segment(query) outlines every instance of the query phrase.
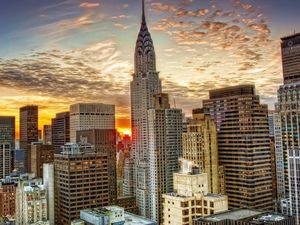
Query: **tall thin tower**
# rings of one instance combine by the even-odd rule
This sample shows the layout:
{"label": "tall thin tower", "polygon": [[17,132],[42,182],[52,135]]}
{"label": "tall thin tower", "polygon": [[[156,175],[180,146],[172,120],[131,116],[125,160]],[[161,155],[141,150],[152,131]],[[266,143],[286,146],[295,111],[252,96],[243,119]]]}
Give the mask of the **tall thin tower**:
{"label": "tall thin tower", "polygon": [[149,161],[148,125],[147,110],[154,107],[154,95],[160,93],[161,93],[161,82],[159,78],[159,74],[156,70],[156,58],[152,39],[146,23],[145,10],[145,4],[143,0],[142,15],[141,27],[137,38],[135,52],[135,65],[133,77],[131,84],[131,113],[132,131],[133,147],[132,151],[133,169],[133,193],[135,194],[140,214],[147,217],[150,217],[149,208]]}
{"label": "tall thin tower", "polygon": [[277,177],[278,197],[281,202],[281,209],[284,214],[296,216],[298,225],[300,221],[300,103],[300,41],[300,33],[281,38],[282,62],[284,84],[279,87],[278,94],[277,112],[279,117],[279,124],[280,126],[276,133],[275,139],[276,145],[276,153],[277,163],[276,165]]}

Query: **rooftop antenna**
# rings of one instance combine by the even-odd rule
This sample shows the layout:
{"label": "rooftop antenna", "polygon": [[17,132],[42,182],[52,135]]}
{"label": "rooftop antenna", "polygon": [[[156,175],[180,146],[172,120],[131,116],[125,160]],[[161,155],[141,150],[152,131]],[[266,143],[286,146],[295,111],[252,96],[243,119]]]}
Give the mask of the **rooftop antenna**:
{"label": "rooftop antenna", "polygon": [[174,108],[176,109],[177,108],[176,105],[176,99],[174,97]]}

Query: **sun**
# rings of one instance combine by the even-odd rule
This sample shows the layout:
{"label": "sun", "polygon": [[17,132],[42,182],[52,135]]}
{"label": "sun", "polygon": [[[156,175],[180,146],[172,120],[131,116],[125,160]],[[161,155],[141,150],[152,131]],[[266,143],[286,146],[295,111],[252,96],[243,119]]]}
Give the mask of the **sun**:
{"label": "sun", "polygon": [[131,136],[131,129],[127,128],[118,128],[118,133],[119,131],[121,135],[126,135]]}

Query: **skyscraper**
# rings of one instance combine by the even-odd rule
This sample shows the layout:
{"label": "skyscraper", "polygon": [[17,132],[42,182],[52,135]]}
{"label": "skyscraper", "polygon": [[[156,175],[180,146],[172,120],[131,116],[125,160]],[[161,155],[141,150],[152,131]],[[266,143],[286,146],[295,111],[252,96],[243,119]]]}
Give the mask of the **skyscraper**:
{"label": "skyscraper", "polygon": [[10,174],[14,167],[14,163],[15,139],[15,117],[0,116],[0,153],[1,157],[0,164],[0,179],[4,178]]}
{"label": "skyscraper", "polygon": [[298,33],[290,36],[284,37],[280,40],[282,40],[281,44],[282,56],[282,64],[283,72],[284,84],[294,84],[299,82],[300,80],[300,73],[299,75],[300,67],[299,68],[300,60],[300,33]]}
{"label": "skyscraper", "polygon": [[266,105],[260,104],[260,100],[258,95],[256,95],[254,85],[241,85],[209,91],[210,98],[202,103],[204,107],[214,119],[217,126],[218,135],[219,163],[224,166],[226,194],[228,198],[230,208],[238,208],[249,207],[264,210],[268,210],[273,208],[272,195],[272,177],[270,149],[268,119],[268,110]]}
{"label": "skyscraper", "polygon": [[54,198],[55,198],[54,191],[54,164],[52,163],[47,163],[43,165],[43,182],[44,186],[47,191],[48,212],[48,216],[50,225],[55,225],[55,221]]}
{"label": "skyscraper", "polygon": [[43,178],[43,164],[48,163],[53,163],[54,159],[54,149],[53,145],[47,145],[40,142],[36,142],[38,143],[32,143],[31,146],[31,173],[34,173],[37,179],[38,178]]}
{"label": "skyscraper", "polygon": [[115,129],[115,105],[110,105],[99,103],[81,103],[75,104],[70,106],[70,140],[72,143],[76,143],[76,136],[77,138],[76,132],[81,130],[100,129]]}
{"label": "skyscraper", "polygon": [[103,154],[108,157],[107,158],[108,162],[109,192],[110,196],[109,195],[110,203],[108,204],[116,204],[117,196],[117,189],[116,160],[116,130],[114,129],[94,129],[92,130],[86,130],[78,131],[77,134],[77,143],[86,143],[91,144],[95,148],[95,152]]}
{"label": "skyscraper", "polygon": [[80,210],[88,208],[94,208],[104,206],[108,206],[110,202],[110,191],[108,171],[108,159],[107,155],[99,152],[97,153],[93,147],[87,145],[83,146],[76,144],[71,144],[69,143],[64,146],[60,154],[55,154],[54,167],[55,199],[55,225],[69,225],[72,220],[79,218]]}
{"label": "skyscraper", "polygon": [[276,163],[277,158],[276,157],[276,152],[275,137],[275,133],[277,129],[277,113],[273,110],[269,110],[268,114],[269,128],[269,135],[270,143],[271,157],[272,175],[272,182],[273,200],[277,202],[276,208],[277,207],[278,209],[278,203],[277,182]]}
{"label": "skyscraper", "polygon": [[153,108],[154,106],[154,100],[153,96],[162,92],[161,89],[161,82],[159,78],[159,74],[156,70],[156,58],[152,39],[146,23],[145,12],[145,5],[143,0],[142,18],[140,30],[136,42],[134,64],[134,70],[133,79],[131,83],[131,114],[132,136],[133,145],[132,148],[133,169],[132,167],[133,175],[133,193],[136,195],[137,205],[142,216],[150,217],[149,200],[150,189],[149,188],[149,145],[148,141],[149,137],[148,132],[148,109]]}
{"label": "skyscraper", "polygon": [[58,153],[60,150],[61,146],[65,145],[66,143],[70,142],[70,113],[68,112],[64,112],[56,114],[56,117],[52,119],[52,125],[51,123],[52,131],[52,144],[54,147],[56,153]]}
{"label": "skyscraper", "polygon": [[183,117],[181,109],[170,109],[169,99],[167,94],[158,94],[154,96],[154,108],[148,110],[148,116],[149,158],[150,168],[149,166],[150,178],[150,218],[160,224],[163,219],[162,198],[162,194],[172,192],[173,190],[173,173],[178,172],[179,168],[178,162],[180,157],[182,156],[182,133],[183,125],[182,127]]}
{"label": "skyscraper", "polygon": [[218,144],[217,135],[217,131],[215,123],[211,116],[204,114],[204,109],[194,109],[193,112],[193,120],[190,120],[187,126],[187,132],[183,134],[183,158],[194,162],[196,166],[198,166],[201,172],[207,174],[208,182],[208,192],[218,194],[220,193],[219,175]]}
{"label": "skyscraper", "polygon": [[30,149],[31,151],[31,143],[34,142],[38,142],[38,106],[33,105],[30,105],[20,108],[20,148],[24,150],[25,150],[25,170],[30,173],[31,166],[30,162],[31,158]]}
{"label": "skyscraper", "polygon": [[43,130],[43,142],[46,144],[51,144],[52,142],[52,129],[51,125],[44,125]]}
{"label": "skyscraper", "polygon": [[300,33],[298,33],[281,39],[282,58],[283,70],[284,85],[280,86],[278,93],[278,98],[277,111],[278,111],[281,124],[280,130],[282,134],[275,137],[276,145],[279,147],[277,152],[278,156],[282,156],[282,163],[277,159],[277,169],[278,173],[283,175],[283,179],[278,179],[279,187],[284,186],[284,191],[282,201],[283,212],[287,214],[296,216],[299,224],[300,218],[300,138],[300,108],[299,104],[300,100]]}

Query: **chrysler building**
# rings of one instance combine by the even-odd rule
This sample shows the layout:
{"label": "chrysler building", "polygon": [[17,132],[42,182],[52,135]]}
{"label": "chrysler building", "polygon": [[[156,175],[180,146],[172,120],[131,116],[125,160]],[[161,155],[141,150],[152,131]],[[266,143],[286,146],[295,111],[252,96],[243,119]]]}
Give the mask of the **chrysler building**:
{"label": "chrysler building", "polygon": [[149,185],[150,180],[149,171],[149,155],[148,118],[147,114],[149,109],[154,107],[154,95],[161,93],[161,82],[159,78],[159,74],[156,70],[156,59],[154,47],[151,35],[148,29],[145,16],[145,4],[143,0],[141,27],[137,38],[135,52],[135,70],[133,75],[133,79],[131,83],[131,112],[132,134],[133,145],[132,152],[132,158],[133,162],[132,169],[133,173],[132,191],[136,197],[138,207],[141,215],[149,217],[149,210],[150,198],[149,194],[150,190]]}

